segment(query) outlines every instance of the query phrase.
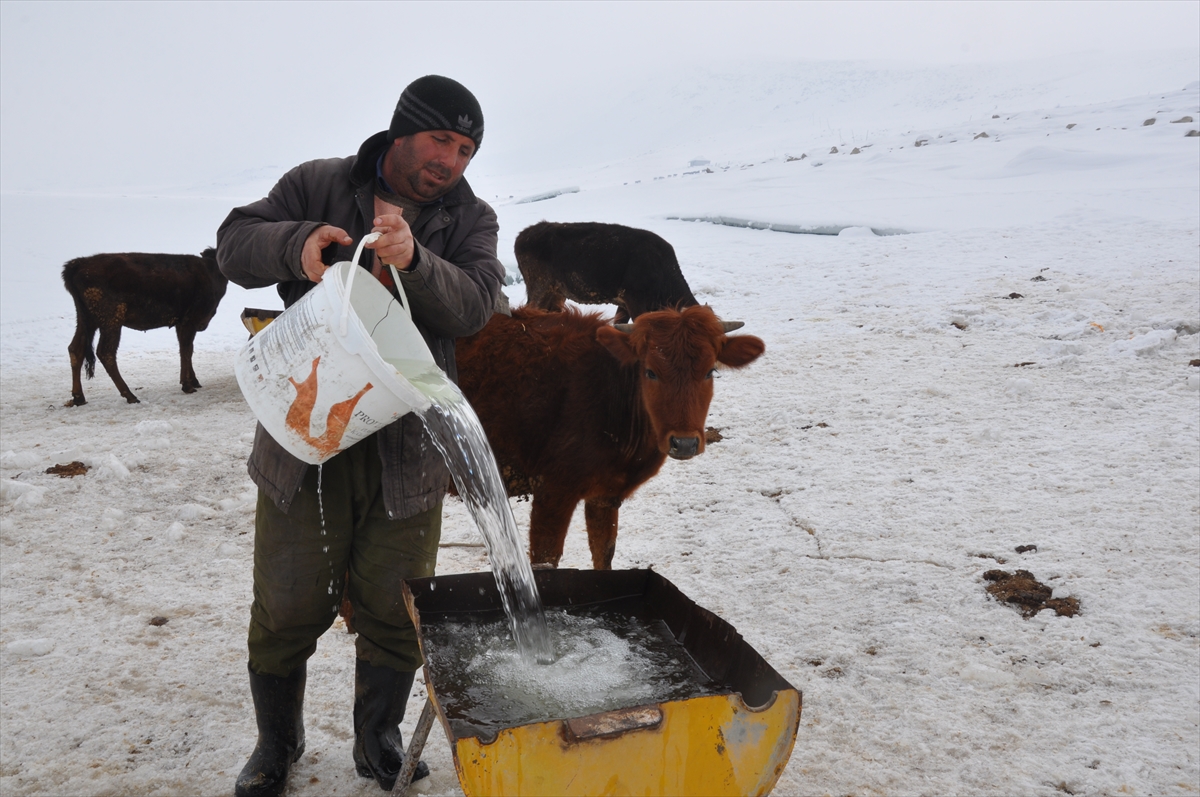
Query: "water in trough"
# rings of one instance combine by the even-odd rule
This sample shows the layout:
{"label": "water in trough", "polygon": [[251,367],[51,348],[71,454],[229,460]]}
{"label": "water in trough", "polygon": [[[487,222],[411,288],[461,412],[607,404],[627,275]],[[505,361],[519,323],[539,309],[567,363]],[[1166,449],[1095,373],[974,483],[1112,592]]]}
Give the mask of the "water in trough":
{"label": "water in trough", "polygon": [[533,666],[523,659],[506,632],[504,620],[497,615],[455,616],[451,619],[428,618],[422,625],[428,664],[440,705],[457,736],[490,736],[502,728],[537,722],[581,717],[609,710],[691,698],[728,691],[699,668],[662,620],[628,606],[586,607],[576,606],[552,608],[545,613],[553,641],[554,662],[548,666]]}

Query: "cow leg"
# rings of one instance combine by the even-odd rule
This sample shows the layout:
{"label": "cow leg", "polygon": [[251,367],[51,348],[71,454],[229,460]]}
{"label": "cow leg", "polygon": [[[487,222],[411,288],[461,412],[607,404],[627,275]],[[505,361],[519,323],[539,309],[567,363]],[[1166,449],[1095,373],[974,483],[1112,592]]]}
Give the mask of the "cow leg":
{"label": "cow leg", "polygon": [[531,509],[530,532],[530,558],[533,565],[545,564],[556,568],[561,558],[565,539],[573,513],[579,499],[574,496],[568,497],[543,491],[534,494]]}
{"label": "cow leg", "polygon": [[561,312],[565,306],[565,296],[560,285],[546,274],[547,270],[540,262],[519,264],[526,284],[527,304],[536,308],[552,312]]}
{"label": "cow leg", "polygon": [[94,371],[95,356],[91,343],[97,329],[80,316],[77,321],[76,332],[68,348],[72,371],[72,400],[65,406],[81,406],[87,403],[82,389],[81,372],[86,362],[88,369],[88,376],[91,377]]}
{"label": "cow leg", "polygon": [[201,386],[195,375],[192,362],[194,338],[197,330],[178,326],[176,330],[180,348],[181,368],[181,385],[184,393],[193,393]]}
{"label": "cow leg", "polygon": [[117,367],[116,355],[119,345],[122,328],[120,325],[101,328],[96,355],[123,397],[130,403],[140,403],[121,376]]}
{"label": "cow leg", "polygon": [[585,517],[589,543],[593,562],[593,568],[597,570],[611,570],[618,527],[618,509],[621,502],[615,499],[594,499],[585,501]]}

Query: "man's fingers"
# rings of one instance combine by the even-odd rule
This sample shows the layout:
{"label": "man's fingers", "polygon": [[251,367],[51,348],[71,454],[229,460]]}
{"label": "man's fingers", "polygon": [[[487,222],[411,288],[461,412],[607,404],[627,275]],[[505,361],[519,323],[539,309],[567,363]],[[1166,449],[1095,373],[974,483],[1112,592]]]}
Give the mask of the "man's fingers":
{"label": "man's fingers", "polygon": [[301,266],[305,276],[314,283],[320,282],[327,267],[322,261],[322,251],[334,242],[349,246],[354,241],[343,229],[329,225],[324,225],[311,232],[305,242],[301,254]]}
{"label": "man's fingers", "polygon": [[316,264],[306,265],[304,269],[305,273],[309,280],[315,283],[319,283],[322,279],[324,272],[329,268],[319,261]]}
{"label": "man's fingers", "polygon": [[330,226],[326,226],[318,229],[318,243],[322,249],[331,243],[339,243],[344,245],[348,245],[352,243],[352,239],[343,229]]}
{"label": "man's fingers", "polygon": [[402,215],[398,214],[384,214],[375,218],[373,222],[376,226],[386,226],[395,229],[407,228],[409,226],[404,220]]}
{"label": "man's fingers", "polygon": [[[397,214],[384,214],[374,219],[372,232],[378,232],[385,236],[392,234],[399,234],[403,236],[411,236],[411,232],[409,226],[404,220],[402,216]],[[377,241],[373,244],[368,244],[368,248],[380,248],[381,242]],[[381,244],[386,246],[386,241]]]}

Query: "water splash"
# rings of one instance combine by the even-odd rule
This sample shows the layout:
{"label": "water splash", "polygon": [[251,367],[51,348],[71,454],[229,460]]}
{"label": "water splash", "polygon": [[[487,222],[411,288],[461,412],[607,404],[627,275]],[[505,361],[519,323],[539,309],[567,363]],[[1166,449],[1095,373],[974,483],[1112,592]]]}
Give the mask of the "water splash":
{"label": "water splash", "polygon": [[548,610],[557,661],[549,666],[535,667],[524,661],[505,632],[504,621],[482,617],[430,623],[423,629],[429,663],[436,681],[440,705],[453,725],[469,734],[527,723],[582,716],[623,707],[682,700],[724,691],[724,687],[704,674],[660,619],[573,607]]}
{"label": "water splash", "polygon": [[420,371],[409,370],[404,377],[434,401],[428,409],[418,414],[450,470],[459,494],[482,535],[513,637],[522,658],[527,662],[552,663],[555,659],[551,638],[529,560],[519,534],[499,471],[481,423],[460,390],[436,367],[423,366]]}

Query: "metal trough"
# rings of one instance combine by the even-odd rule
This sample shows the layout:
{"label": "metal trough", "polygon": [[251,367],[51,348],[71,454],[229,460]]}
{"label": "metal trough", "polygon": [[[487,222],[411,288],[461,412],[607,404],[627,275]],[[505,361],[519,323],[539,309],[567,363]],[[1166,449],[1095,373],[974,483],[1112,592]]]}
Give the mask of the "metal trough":
{"label": "metal trough", "polygon": [[[438,625],[493,622],[503,614],[493,575],[487,572],[412,580],[406,583],[405,599],[415,623],[426,662],[425,671],[429,701],[410,743],[410,763],[416,763],[435,713],[447,734],[461,788],[466,795],[766,795],[774,787],[790,756],[799,724],[802,696],[750,646],[730,624],[696,604],[662,576],[649,570],[598,571],[545,570],[534,572],[546,608],[613,616],[632,614],[660,630],[664,645],[694,670],[702,687],[698,696],[643,705],[624,706],[585,716],[562,716],[483,727],[445,707],[442,688],[453,681],[453,664],[437,653]],[[407,779],[402,775],[393,794],[400,794]]]}

